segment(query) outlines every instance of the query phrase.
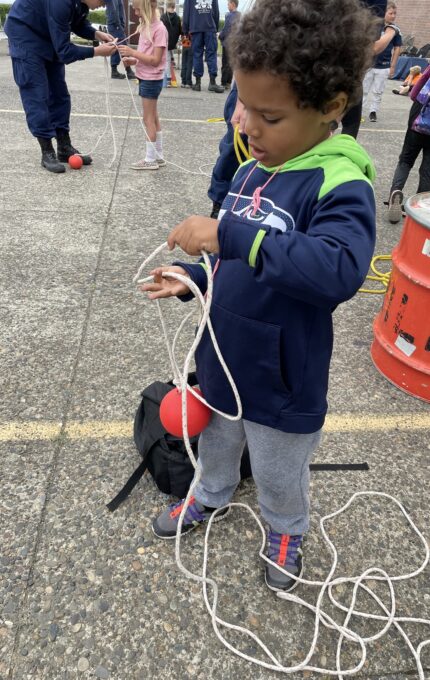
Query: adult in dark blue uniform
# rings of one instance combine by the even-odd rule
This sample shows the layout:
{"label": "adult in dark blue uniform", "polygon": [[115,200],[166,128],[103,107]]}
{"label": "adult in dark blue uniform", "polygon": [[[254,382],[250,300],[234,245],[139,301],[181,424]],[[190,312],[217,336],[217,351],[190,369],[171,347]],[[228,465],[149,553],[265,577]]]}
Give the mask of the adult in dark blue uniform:
{"label": "adult in dark blue uniform", "polygon": [[[120,41],[124,41],[126,38],[126,19],[124,9],[123,0],[110,0],[107,4],[106,15],[108,32]],[[119,52],[115,50],[110,59],[111,69],[111,77],[115,79],[122,79],[126,78],[126,75],[119,72],[118,69],[121,59]],[[135,78],[135,74],[129,65],[126,68],[127,77],[131,78]]]}
{"label": "adult in dark blue uniform", "polygon": [[[108,44],[101,44],[96,47],[75,45],[69,40],[72,32],[85,39],[109,43],[114,39],[111,35],[94,29],[87,20],[88,11],[106,5],[103,0],[14,0],[5,25],[15,81],[19,88],[29,130],[37,138],[42,150],[42,166],[51,172],[60,173],[65,171],[64,163],[73,154],[79,153],[72,145],[69,134],[69,125],[71,105],[70,97],[65,80],[65,64],[97,56],[109,56],[117,48]],[[84,164],[89,165],[92,161],[90,156],[82,156]],[[54,150],[52,143],[54,136],[57,140],[57,155]]]}
{"label": "adult in dark blue uniform", "polygon": [[192,88],[195,91],[201,91],[201,80],[204,71],[203,60],[204,53],[210,78],[209,91],[219,93],[224,92],[224,88],[218,85],[216,82],[218,68],[217,63],[217,53],[218,43],[217,34],[219,23],[219,11],[218,0],[184,0],[182,23],[183,35],[191,34],[192,38],[193,54],[193,68],[196,81]]}

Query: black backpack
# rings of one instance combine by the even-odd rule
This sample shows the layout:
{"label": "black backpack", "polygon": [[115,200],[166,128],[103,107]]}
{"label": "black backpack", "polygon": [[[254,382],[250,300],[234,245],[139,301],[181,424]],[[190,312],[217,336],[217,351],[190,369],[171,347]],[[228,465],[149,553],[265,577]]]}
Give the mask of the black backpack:
{"label": "black backpack", "polygon": [[[162,426],[159,416],[159,409],[162,398],[174,387],[173,382],[164,383],[157,381],[148,386],[142,393],[142,399],[135,416],[134,425],[134,438],[137,449],[142,457],[142,461],[121,490],[111,502],[107,504],[108,509],[113,512],[124,501],[141,478],[146,470],[150,472],[158,488],[164,493],[182,498],[186,496],[194,474],[194,470],[185,447],[183,440],[170,435]],[[248,449],[245,447],[241,464],[241,479],[247,478],[252,476]],[[198,436],[189,439],[196,458]],[[187,382],[192,386],[197,385],[197,376],[191,372]]]}
{"label": "black backpack", "polygon": [[[128,496],[141,478],[146,470],[150,472],[158,488],[164,493],[182,498],[186,496],[194,474],[194,470],[186,450],[183,440],[170,435],[162,426],[159,416],[159,409],[162,399],[174,386],[173,382],[164,383],[157,381],[150,385],[141,393],[142,399],[135,416],[134,425],[134,438],[137,449],[142,457],[142,461],[121,490],[106,506],[111,512],[115,511]],[[368,463],[323,463],[310,465],[310,471],[363,470],[369,470]],[[241,462],[241,478],[245,479],[252,476],[248,447],[245,446]],[[188,375],[188,382],[192,387],[198,383],[195,372]],[[198,436],[189,439],[196,458]]]}

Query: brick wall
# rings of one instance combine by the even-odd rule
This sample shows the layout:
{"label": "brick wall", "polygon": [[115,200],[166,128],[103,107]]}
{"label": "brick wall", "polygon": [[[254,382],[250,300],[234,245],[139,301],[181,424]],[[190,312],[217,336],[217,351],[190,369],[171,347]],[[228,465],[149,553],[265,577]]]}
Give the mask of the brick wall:
{"label": "brick wall", "polygon": [[414,46],[418,48],[422,47],[425,43],[430,43],[430,0],[395,0],[398,8],[397,15],[397,22],[404,36],[410,34],[415,37]]}

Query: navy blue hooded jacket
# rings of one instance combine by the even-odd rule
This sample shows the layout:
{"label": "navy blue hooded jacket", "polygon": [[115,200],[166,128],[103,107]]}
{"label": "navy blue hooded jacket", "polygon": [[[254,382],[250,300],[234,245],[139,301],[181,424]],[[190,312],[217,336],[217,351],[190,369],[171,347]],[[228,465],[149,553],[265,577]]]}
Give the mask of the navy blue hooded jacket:
{"label": "navy blue hooded jacket", "polygon": [[15,0],[11,8],[5,26],[5,31],[9,39],[9,47],[11,57],[24,59],[33,54],[49,61],[58,60],[63,63],[67,64],[94,56],[94,48],[89,46],[77,46],[70,42],[71,31],[80,37],[90,40],[94,40],[95,30],[87,20],[88,6],[78,0]]}
{"label": "navy blue hooded jacket", "polygon": [[182,25],[184,34],[200,32],[214,32],[218,31],[219,21],[219,11],[218,0],[185,0],[183,10]]}
{"label": "navy blue hooded jacket", "polygon": [[[374,171],[371,159],[351,136],[337,134],[302,155],[288,161],[262,192],[260,207],[254,215],[246,212],[256,188],[263,186],[275,169],[266,168],[260,164],[249,178],[236,205],[239,190],[256,161],[252,160],[240,166],[222,206],[218,231],[219,263],[214,279],[211,319],[221,351],[237,386],[242,401],[244,418],[285,432],[310,433],[322,428],[327,408],[326,398],[332,345],[332,312],[338,304],[352,297],[365,279],[373,252],[375,237],[375,206],[372,184]],[[236,413],[235,400],[206,330],[196,351],[196,364],[199,383],[206,400],[218,409],[232,414]],[[207,282],[204,264],[180,263],[202,291],[206,292]]]}

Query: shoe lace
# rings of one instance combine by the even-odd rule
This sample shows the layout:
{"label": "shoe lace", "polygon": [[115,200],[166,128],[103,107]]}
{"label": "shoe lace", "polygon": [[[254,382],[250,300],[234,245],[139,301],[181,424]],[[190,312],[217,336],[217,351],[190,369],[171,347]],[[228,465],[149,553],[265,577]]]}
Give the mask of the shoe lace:
{"label": "shoe lace", "polygon": [[[184,525],[193,523],[194,522],[201,522],[205,520],[205,515],[197,509],[196,504],[195,506],[196,500],[193,495],[189,501],[187,509],[184,516],[183,523]],[[182,510],[185,500],[182,500],[170,506],[170,517],[175,520],[180,514]]]}
{"label": "shoe lace", "polygon": [[268,536],[268,546],[267,555],[271,561],[275,562],[281,566],[286,566],[295,567],[297,563],[299,549],[303,539],[302,535],[294,535],[282,534],[269,529]]}

